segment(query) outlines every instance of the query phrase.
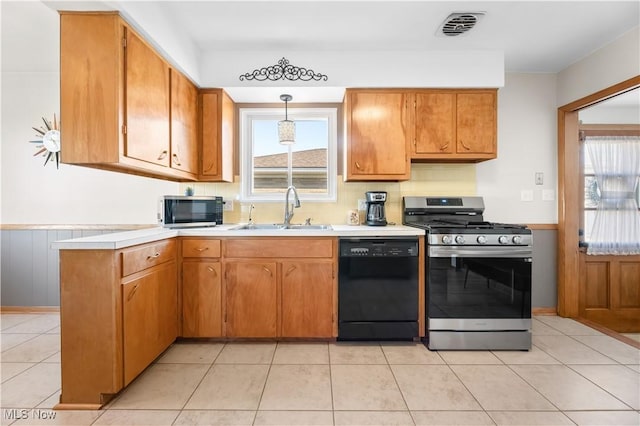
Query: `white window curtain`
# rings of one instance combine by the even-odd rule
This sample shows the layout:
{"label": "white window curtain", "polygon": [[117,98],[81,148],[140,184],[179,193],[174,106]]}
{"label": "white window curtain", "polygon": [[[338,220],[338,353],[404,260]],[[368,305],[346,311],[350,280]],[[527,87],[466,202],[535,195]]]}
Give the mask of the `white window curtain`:
{"label": "white window curtain", "polygon": [[640,213],[638,209],[638,187],[640,180],[640,137],[614,136],[595,136],[584,139],[594,170],[595,177],[600,194],[600,198],[587,251],[588,255],[627,255],[640,254]]}

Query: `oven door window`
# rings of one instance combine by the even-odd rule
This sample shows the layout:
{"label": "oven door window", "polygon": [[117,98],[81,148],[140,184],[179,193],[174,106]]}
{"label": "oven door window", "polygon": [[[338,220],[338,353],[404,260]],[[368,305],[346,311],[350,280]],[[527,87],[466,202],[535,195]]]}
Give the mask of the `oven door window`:
{"label": "oven door window", "polygon": [[501,258],[447,257],[442,258],[430,257],[427,264],[428,310],[427,314],[429,318],[531,318],[531,258]]}

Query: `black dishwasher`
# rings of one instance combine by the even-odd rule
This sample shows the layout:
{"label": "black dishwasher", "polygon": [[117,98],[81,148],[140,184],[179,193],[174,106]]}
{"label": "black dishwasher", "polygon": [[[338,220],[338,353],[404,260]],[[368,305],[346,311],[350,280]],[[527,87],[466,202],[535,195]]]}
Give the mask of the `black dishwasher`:
{"label": "black dishwasher", "polygon": [[338,320],[338,340],[411,340],[418,337],[418,239],[403,237],[386,237],[382,238],[339,238]]}

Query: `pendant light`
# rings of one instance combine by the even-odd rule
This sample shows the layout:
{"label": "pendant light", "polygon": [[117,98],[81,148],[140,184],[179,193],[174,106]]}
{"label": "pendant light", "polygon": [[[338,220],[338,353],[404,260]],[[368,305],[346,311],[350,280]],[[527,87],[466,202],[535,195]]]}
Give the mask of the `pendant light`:
{"label": "pendant light", "polygon": [[288,94],[282,94],[280,97],[281,100],[285,102],[285,120],[278,121],[278,129],[279,143],[283,145],[290,145],[295,144],[295,123],[288,119],[288,114],[287,103],[292,100],[292,96]]}

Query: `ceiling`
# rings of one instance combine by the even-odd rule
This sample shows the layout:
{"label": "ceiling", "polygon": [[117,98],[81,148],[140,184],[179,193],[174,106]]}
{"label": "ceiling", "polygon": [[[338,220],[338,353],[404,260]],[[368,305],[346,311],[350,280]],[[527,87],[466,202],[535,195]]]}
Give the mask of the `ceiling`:
{"label": "ceiling", "polygon": [[[529,72],[556,73],[616,39],[640,23],[640,1],[349,1],[299,1],[164,1],[160,4],[172,21],[184,30],[202,52],[219,50],[354,51],[369,51],[401,49],[420,51],[435,50],[500,50],[504,52],[506,72]],[[448,37],[437,33],[438,28],[451,12],[486,12],[474,28],[462,36]]]}
{"label": "ceiling", "polygon": [[[122,0],[15,2],[0,0],[2,16],[2,69],[12,71],[41,71],[58,69],[58,47],[52,34],[57,34],[57,10],[135,10],[137,16],[161,24],[167,34],[186,44],[200,61],[207,57],[228,55],[232,52],[252,56],[260,52],[280,52],[287,55],[297,52],[331,58],[333,52],[344,54],[365,52],[372,55],[401,51],[419,55],[434,51],[447,52],[501,51],[504,55],[505,72],[557,73],[640,25],[640,1],[375,1],[296,0],[274,1],[263,0],[139,1]],[[473,30],[457,37],[444,36],[436,31],[451,12],[485,12]],[[288,87],[275,87],[241,87],[227,88],[237,102],[273,102]],[[343,87],[293,87],[294,102],[329,102],[342,100]],[[271,64],[258,59],[255,63],[266,66]]]}

